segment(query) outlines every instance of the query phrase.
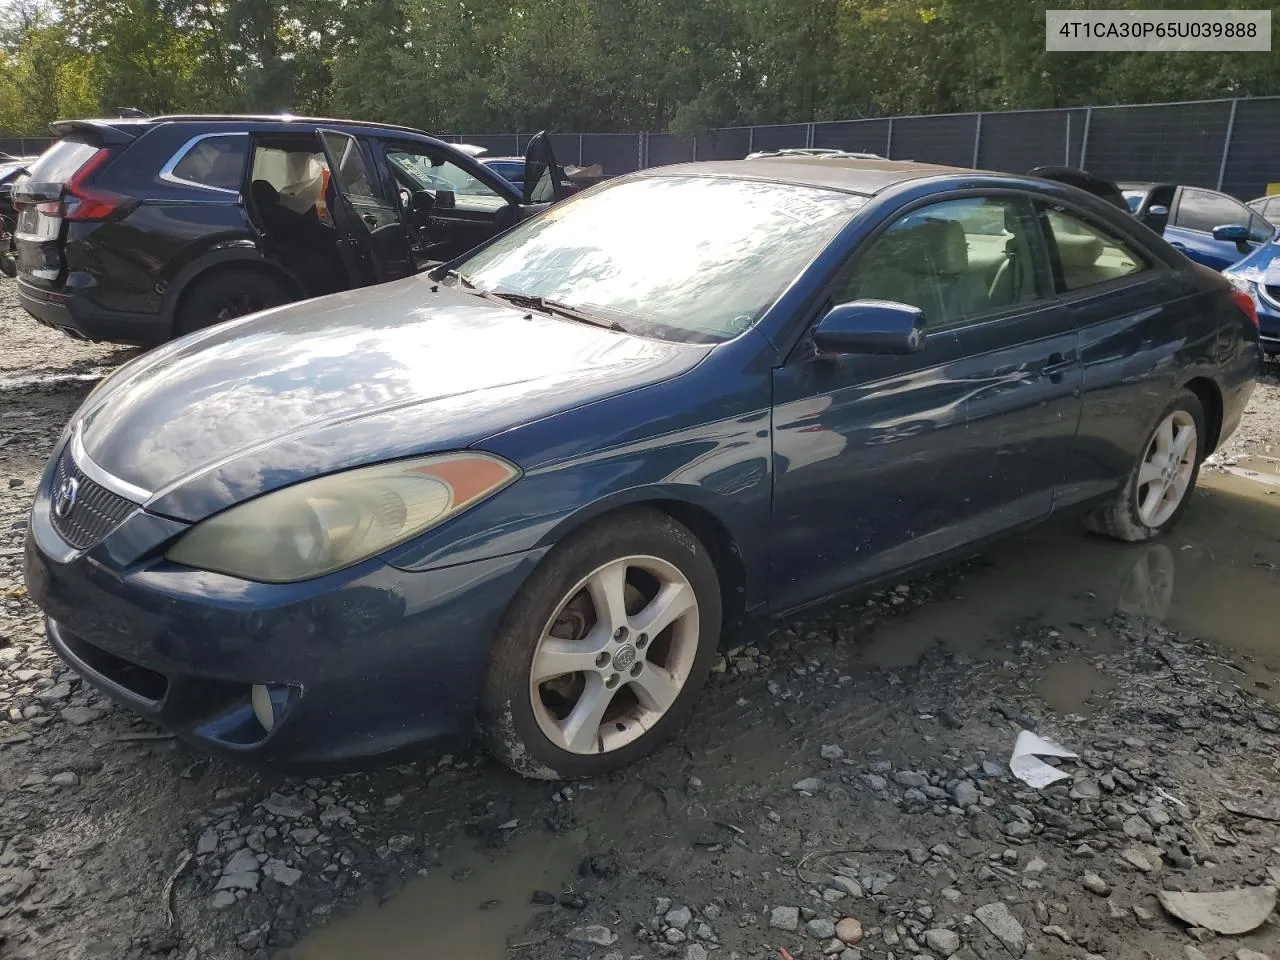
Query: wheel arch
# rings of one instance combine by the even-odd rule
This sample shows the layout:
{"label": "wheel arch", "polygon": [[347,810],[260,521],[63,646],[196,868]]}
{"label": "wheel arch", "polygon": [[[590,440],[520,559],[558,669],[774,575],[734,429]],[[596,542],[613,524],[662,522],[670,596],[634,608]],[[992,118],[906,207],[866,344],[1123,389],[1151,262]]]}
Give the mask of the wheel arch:
{"label": "wheel arch", "polygon": [[540,545],[554,544],[575,530],[604,520],[613,513],[636,508],[649,508],[665,514],[689,529],[709,553],[719,581],[722,606],[722,623],[721,644],[726,638],[738,636],[752,618],[751,611],[757,606],[756,599],[750,596],[747,564],[737,537],[726,520],[704,504],[667,490],[638,490],[589,505],[564,519],[543,537]]}
{"label": "wheel arch", "polygon": [[1221,438],[1221,431],[1224,413],[1224,404],[1221,389],[1213,379],[1205,376],[1199,376],[1191,379],[1182,385],[1183,389],[1190,390],[1199,400],[1204,412],[1207,437],[1204,448],[1205,456],[1216,450]]}
{"label": "wheel arch", "polygon": [[212,276],[236,270],[253,271],[281,283],[298,299],[306,298],[306,294],[299,280],[281,265],[265,258],[254,248],[229,248],[214,252],[190,265],[165,286],[163,312],[171,324],[175,325],[186,296],[194,285]]}

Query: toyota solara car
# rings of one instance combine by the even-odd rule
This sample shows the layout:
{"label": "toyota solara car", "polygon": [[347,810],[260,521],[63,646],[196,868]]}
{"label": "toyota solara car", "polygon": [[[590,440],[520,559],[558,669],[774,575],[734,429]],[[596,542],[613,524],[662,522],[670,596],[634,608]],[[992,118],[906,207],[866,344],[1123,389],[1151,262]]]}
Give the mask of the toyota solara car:
{"label": "toyota solara car", "polygon": [[720,645],[744,642],[771,620],[846,590],[891,581],[1057,512],[1078,509],[1096,531],[1140,541],[1170,528],[1188,506],[1201,459],[1237,427],[1261,360],[1254,304],[1218,274],[1193,264],[1127,213],[1072,187],[1050,181],[883,160],[794,156],[667,167],[624,177],[575,196],[431,273],[271,310],[185,337],[128,363],[90,394],[57,445],[35,500],[26,551],[27,586],[46,614],[49,642],[90,683],[205,749],[302,764],[376,756],[477,732],[495,754],[524,775],[565,778],[599,774],[645,755],[690,713]]}

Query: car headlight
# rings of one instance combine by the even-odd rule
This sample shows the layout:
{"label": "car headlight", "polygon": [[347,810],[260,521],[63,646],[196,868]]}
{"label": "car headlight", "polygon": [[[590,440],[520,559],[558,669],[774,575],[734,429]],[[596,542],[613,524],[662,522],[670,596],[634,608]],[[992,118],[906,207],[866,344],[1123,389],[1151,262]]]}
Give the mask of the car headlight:
{"label": "car headlight", "polygon": [[476,453],[457,453],[404,460],[332,474],[279,490],[229,509],[197,524],[166,553],[169,561],[259,582],[286,583],[313,579],[375,556],[432,528],[498,492],[519,477],[519,469],[498,457]]}
{"label": "car headlight", "polygon": [[1252,297],[1257,295],[1255,285],[1251,280],[1237,274],[1223,273],[1224,276],[1233,288]]}

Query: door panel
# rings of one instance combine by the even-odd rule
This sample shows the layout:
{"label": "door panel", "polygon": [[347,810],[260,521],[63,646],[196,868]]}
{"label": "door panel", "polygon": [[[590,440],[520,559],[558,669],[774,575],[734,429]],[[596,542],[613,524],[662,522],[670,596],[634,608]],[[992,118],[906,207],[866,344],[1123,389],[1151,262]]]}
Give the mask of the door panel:
{"label": "door panel", "polygon": [[[1078,211],[1045,205],[1041,222],[1054,263],[1055,281],[1080,335],[1083,398],[1079,430],[1070,452],[1064,477],[1055,494],[1055,507],[1081,502],[1110,493],[1127,478],[1156,415],[1168,401],[1180,368],[1179,353],[1200,348],[1193,343],[1203,325],[1187,290],[1177,274],[1147,260],[1139,251]],[[1082,260],[1064,271],[1058,249],[1064,239],[1080,250],[1079,236],[1088,234],[1097,246],[1088,266]],[[1202,346],[1207,355],[1212,349],[1211,338]]]}
{"label": "door panel", "polygon": [[771,547],[771,603],[778,612],[926,562],[989,536],[1048,515],[1078,421],[1081,375],[1076,331],[1067,310],[1048,298],[1047,271],[1028,206],[975,198],[983,203],[950,201],[909,213],[871,241],[833,291],[835,300],[875,297],[909,303],[925,311],[927,338],[922,351],[904,356],[819,356],[807,338],[789,362],[774,372],[775,495]]}
{"label": "door panel", "polygon": [[1177,354],[1189,350],[1212,351],[1212,341],[1197,346],[1194,339],[1204,331],[1203,319],[1192,300],[1178,295],[1185,292],[1175,275],[1162,271],[1139,283],[1073,303],[1068,307],[1080,328],[1084,396],[1080,427],[1056,501],[1060,507],[1108,494],[1127,479],[1155,418],[1168,401],[1181,368]]}
{"label": "door panel", "polygon": [[906,357],[811,358],[774,371],[775,482],[771,601],[783,610],[918,564],[999,532],[1047,516],[1078,421],[1080,374],[1075,333],[1064,310],[1052,305],[1031,314],[928,338],[922,352]]}
{"label": "door panel", "polygon": [[1255,216],[1248,207],[1228,196],[1204,189],[1185,187],[1180,190],[1178,202],[1170,226],[1165,233],[1166,239],[1193,260],[1217,270],[1222,270],[1244,257],[1258,245],[1254,242],[1242,246],[1232,242],[1215,240],[1211,234],[1215,227],[1226,225],[1238,225],[1251,226]]}
{"label": "door panel", "polygon": [[409,252],[409,245],[398,207],[380,195],[377,178],[372,175],[358,139],[350,135],[331,130],[319,129],[318,133],[329,165],[336,202],[333,206],[334,221],[342,236],[344,257],[353,287],[383,282],[412,274],[414,268]]}
{"label": "door panel", "polygon": [[545,132],[539,132],[532,137],[526,149],[524,180],[521,184],[523,204],[555,203],[568,194],[564,174],[555,157],[548,137]]}

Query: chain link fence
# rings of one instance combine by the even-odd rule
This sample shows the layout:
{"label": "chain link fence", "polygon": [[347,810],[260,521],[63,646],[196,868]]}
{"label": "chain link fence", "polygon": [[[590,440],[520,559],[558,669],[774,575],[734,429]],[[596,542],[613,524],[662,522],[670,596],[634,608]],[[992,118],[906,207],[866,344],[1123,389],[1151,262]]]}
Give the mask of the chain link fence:
{"label": "chain link fence", "polygon": [[[903,117],[723,128],[698,133],[560,134],[551,138],[561,163],[581,165],[599,164],[608,177],[643,168],[698,160],[739,159],[754,151],[814,147],[870,152],[887,157],[1019,173],[1041,165],[1075,166],[1117,181],[1162,180],[1217,189],[1247,200],[1265,193],[1270,183],[1280,183],[1280,96],[1146,105],[1125,105]],[[495,155],[519,155],[529,135],[459,135],[446,136],[448,140],[482,145]]]}
{"label": "chain link fence", "polygon": [[[754,151],[802,147],[836,148],[904,159],[1020,173],[1040,165],[1077,166],[1117,181],[1162,180],[1217,189],[1247,200],[1265,193],[1270,183],[1280,183],[1280,96],[1174,103],[920,116],[722,128],[694,134],[662,133],[620,133],[552,134],[552,145],[561,163],[582,166],[599,164],[607,177],[643,168],[698,160],[739,159]],[[530,134],[473,135],[455,134],[443,138],[484,147],[491,156],[522,156]],[[0,137],[0,151],[18,156],[38,154],[52,142],[47,138]]]}

